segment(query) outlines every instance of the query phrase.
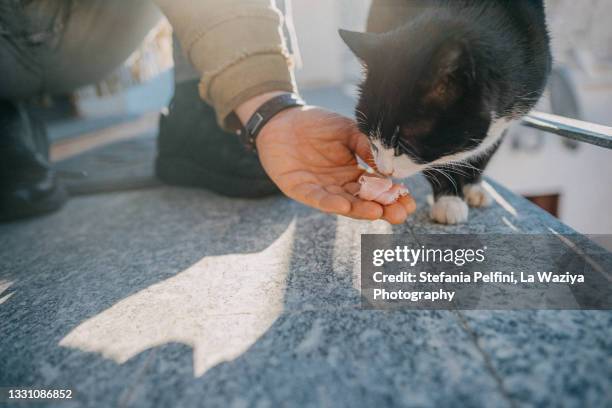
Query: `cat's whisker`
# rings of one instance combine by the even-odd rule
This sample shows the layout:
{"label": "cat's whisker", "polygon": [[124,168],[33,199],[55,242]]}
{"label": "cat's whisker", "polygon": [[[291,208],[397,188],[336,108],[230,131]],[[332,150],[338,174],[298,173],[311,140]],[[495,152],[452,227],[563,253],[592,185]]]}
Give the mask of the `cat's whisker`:
{"label": "cat's whisker", "polygon": [[[441,184],[437,178],[433,177],[428,177],[428,180],[435,182],[438,187],[441,187]],[[423,174],[427,176],[429,174],[433,174],[433,172],[427,169],[423,171]]]}
{"label": "cat's whisker", "polygon": [[367,115],[361,111],[357,109],[355,111],[357,119],[358,120],[364,120],[362,121],[367,122]]}
{"label": "cat's whisker", "polygon": [[447,164],[459,167],[461,167],[474,170],[480,170],[475,166],[466,161],[449,161]]}
{"label": "cat's whisker", "polygon": [[440,168],[436,167],[432,167],[428,168],[439,173],[440,174],[441,174],[450,181],[452,185],[456,192],[458,192],[458,188],[456,183],[455,180]]}
{"label": "cat's whisker", "polygon": [[466,170],[458,166],[455,166],[451,164],[446,164],[442,165],[437,165],[451,172],[458,174],[462,176],[467,176],[465,177],[472,175],[472,173],[470,173]]}
{"label": "cat's whisker", "polygon": [[410,158],[413,162],[417,162],[419,161],[417,157],[409,151],[414,149],[415,148],[410,149],[402,139],[399,139],[397,142],[399,147],[402,149],[402,153]]}
{"label": "cat's whisker", "polygon": [[458,168],[451,166],[445,166],[444,168],[449,171],[460,175],[463,176],[470,176],[470,173],[467,172],[459,168]]}
{"label": "cat's whisker", "polygon": [[467,169],[459,167],[451,166],[447,167],[446,168],[446,169],[453,173],[466,177],[470,177],[474,176],[475,173],[480,173],[478,172],[477,172],[473,169]]}
{"label": "cat's whisker", "polygon": [[481,172],[481,169],[467,162],[463,162],[455,161],[450,163],[456,166],[461,167],[472,170],[477,172]]}
{"label": "cat's whisker", "polygon": [[532,98],[538,98],[538,100],[540,96],[539,93],[541,92],[537,91],[533,91],[522,95],[516,96],[519,98],[525,98],[533,96]]}

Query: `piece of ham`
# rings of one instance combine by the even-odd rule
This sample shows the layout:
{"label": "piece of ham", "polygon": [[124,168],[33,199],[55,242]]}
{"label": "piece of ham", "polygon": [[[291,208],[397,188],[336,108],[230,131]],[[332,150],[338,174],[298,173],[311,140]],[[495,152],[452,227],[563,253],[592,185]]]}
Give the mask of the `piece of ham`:
{"label": "piece of ham", "polygon": [[372,176],[366,176],[364,175],[359,178],[360,189],[357,195],[361,199],[369,201],[375,201],[383,205],[389,205],[397,201],[401,196],[405,196],[409,194],[408,189],[402,184],[393,184],[391,179]]}

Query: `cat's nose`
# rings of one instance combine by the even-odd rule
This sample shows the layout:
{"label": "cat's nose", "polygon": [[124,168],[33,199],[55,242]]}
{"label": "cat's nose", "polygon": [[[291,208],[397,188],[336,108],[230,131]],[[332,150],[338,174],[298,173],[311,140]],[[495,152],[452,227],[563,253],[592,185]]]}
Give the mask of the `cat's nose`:
{"label": "cat's nose", "polygon": [[393,171],[393,167],[388,165],[384,163],[378,163],[377,165],[377,169],[380,174],[385,176],[388,177],[392,175]]}
{"label": "cat's nose", "polygon": [[378,172],[382,175],[389,177],[393,172],[393,164],[389,162],[386,160],[382,160],[378,159],[377,161],[376,159],[376,168]]}

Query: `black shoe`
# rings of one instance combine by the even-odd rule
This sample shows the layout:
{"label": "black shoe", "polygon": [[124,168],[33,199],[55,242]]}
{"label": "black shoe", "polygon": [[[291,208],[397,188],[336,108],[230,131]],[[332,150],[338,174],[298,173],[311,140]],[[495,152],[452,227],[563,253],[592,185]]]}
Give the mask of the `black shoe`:
{"label": "black shoe", "polygon": [[5,221],[47,213],[58,209],[66,202],[67,195],[58,180],[48,161],[49,147],[44,124],[32,117],[22,105],[1,101],[0,106],[0,221]]}
{"label": "black shoe", "polygon": [[255,154],[246,150],[236,135],[222,130],[217,124],[214,110],[199,98],[197,81],[188,81],[176,85],[174,96],[169,108],[169,113],[161,116],[159,125],[158,148],[158,156],[156,160],[156,175],[163,181],[169,184],[205,188],[229,197],[257,198],[279,193],[278,188],[268,177]]}

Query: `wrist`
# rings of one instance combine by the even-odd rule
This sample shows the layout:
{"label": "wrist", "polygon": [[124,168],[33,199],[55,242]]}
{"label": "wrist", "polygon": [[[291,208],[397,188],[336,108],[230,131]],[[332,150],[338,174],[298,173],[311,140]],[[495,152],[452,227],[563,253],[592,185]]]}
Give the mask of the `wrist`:
{"label": "wrist", "polygon": [[274,124],[283,123],[287,123],[287,120],[290,120],[292,114],[297,110],[302,110],[305,108],[302,106],[296,106],[294,107],[288,108],[280,112],[273,117],[268,121],[267,125],[262,128],[258,136],[255,140],[254,144],[255,144],[256,151],[260,151],[260,142],[265,144],[267,137],[271,132],[274,133],[274,131],[268,132],[267,129],[273,129],[279,127]]}
{"label": "wrist", "polygon": [[283,91],[274,91],[261,94],[246,101],[240,105],[235,109],[235,112],[243,126],[245,125],[257,110],[261,106],[273,98],[277,96],[285,94],[289,94],[289,92]]}
{"label": "wrist", "polygon": [[271,121],[278,117],[282,112],[292,108],[304,106],[305,102],[300,97],[293,93],[285,92],[271,92],[255,97],[243,104],[237,109],[236,113],[242,123],[242,128],[237,133],[248,150],[256,150],[256,145],[257,137],[267,125]]}

